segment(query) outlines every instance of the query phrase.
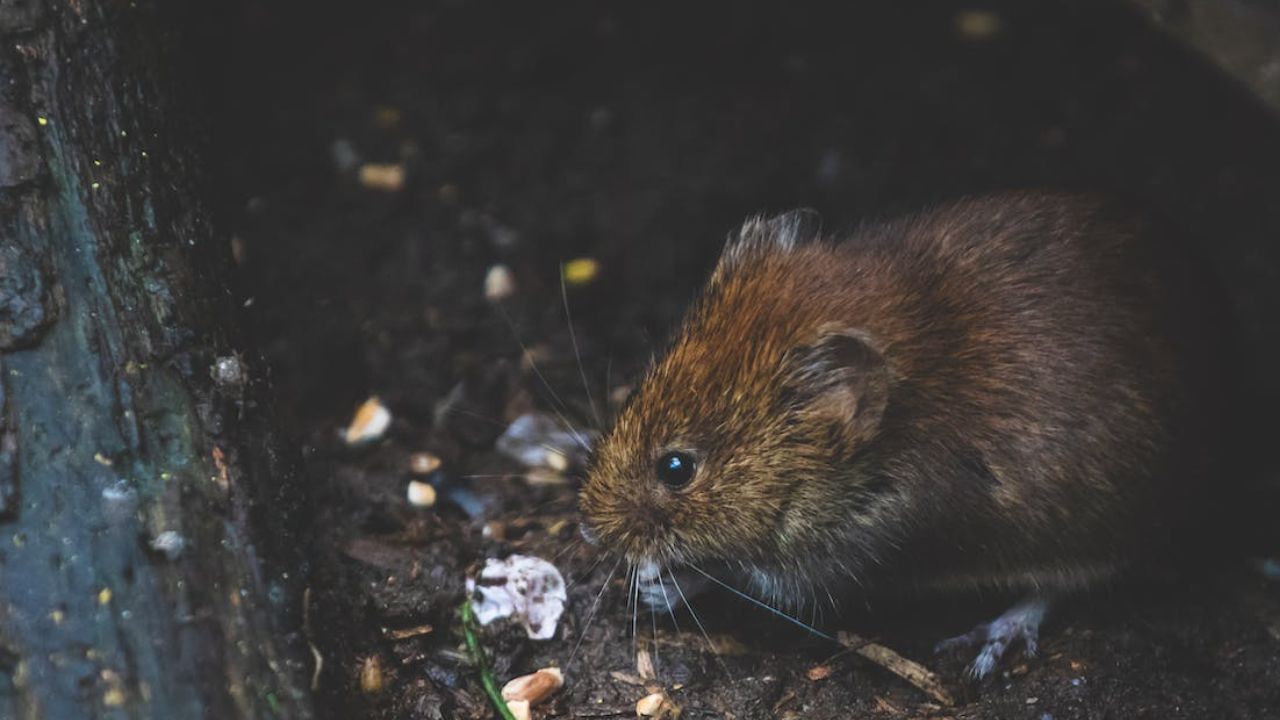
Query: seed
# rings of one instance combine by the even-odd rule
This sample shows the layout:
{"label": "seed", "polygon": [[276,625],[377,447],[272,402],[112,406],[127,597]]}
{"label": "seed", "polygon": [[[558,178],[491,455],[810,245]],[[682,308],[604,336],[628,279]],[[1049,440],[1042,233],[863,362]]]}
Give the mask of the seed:
{"label": "seed", "polygon": [[379,658],[371,655],[363,660],[360,672],[359,679],[361,690],[368,694],[374,694],[380,692],[384,687],[384,676]]}
{"label": "seed", "polygon": [[551,667],[541,669],[534,673],[515,678],[507,683],[502,689],[502,698],[507,701],[524,700],[532,705],[537,704],[548,698],[564,685],[563,675],[559,668]]}
{"label": "seed", "polygon": [[410,458],[410,469],[413,474],[418,475],[428,475],[434,472],[442,466],[442,460],[437,456],[428,452],[420,452],[413,454]]}
{"label": "seed", "polygon": [[436,503],[437,497],[437,492],[435,488],[428,483],[414,480],[409,482],[407,492],[408,501],[413,505],[417,507],[431,507]]}
{"label": "seed", "polygon": [[374,396],[364,402],[357,410],[350,424],[345,432],[345,440],[348,445],[355,445],[377,439],[388,429],[392,418],[390,411],[381,403],[378,397]]}
{"label": "seed", "polygon": [[513,272],[504,264],[495,264],[488,269],[484,281],[484,296],[488,302],[496,304],[512,296],[517,291]]}

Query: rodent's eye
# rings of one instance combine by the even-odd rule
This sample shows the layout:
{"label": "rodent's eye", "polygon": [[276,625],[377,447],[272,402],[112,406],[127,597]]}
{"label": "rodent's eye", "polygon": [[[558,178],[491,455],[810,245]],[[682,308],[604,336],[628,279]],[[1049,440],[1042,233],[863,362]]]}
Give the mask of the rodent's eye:
{"label": "rodent's eye", "polygon": [[664,454],[659,458],[656,469],[657,476],[660,481],[669,487],[676,488],[683,486],[691,480],[694,474],[696,464],[694,458],[686,452],[672,451]]}

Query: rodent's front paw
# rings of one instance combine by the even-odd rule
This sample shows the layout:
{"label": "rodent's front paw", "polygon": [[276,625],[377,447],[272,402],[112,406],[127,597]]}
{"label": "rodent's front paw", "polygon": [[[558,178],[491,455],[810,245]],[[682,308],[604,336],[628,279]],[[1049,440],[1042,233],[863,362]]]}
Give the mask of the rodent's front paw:
{"label": "rodent's front paw", "polygon": [[967,668],[967,674],[976,679],[981,679],[994,670],[1008,648],[1015,641],[1021,639],[1024,644],[1024,652],[1029,658],[1038,652],[1039,629],[1048,610],[1048,602],[1040,598],[1034,598],[1018,604],[991,622],[981,624],[968,633],[942,641],[934,648],[938,652],[981,645],[978,655]]}

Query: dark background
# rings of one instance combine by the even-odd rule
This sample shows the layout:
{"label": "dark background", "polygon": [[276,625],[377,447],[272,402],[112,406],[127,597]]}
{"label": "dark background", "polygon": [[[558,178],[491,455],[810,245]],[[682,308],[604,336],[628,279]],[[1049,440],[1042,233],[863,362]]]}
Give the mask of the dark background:
{"label": "dark background", "polygon": [[[445,457],[451,476],[513,471],[491,456],[492,440],[516,411],[548,402],[539,383],[520,367],[520,341],[538,350],[555,391],[588,422],[557,283],[559,262],[584,255],[601,261],[602,278],[569,294],[584,365],[598,397],[635,377],[699,284],[728,232],[749,213],[809,205],[837,228],[958,195],[1039,184],[1105,191],[1135,200],[1195,236],[1230,289],[1246,338],[1242,360],[1264,406],[1280,393],[1277,375],[1280,209],[1280,124],[1245,91],[1120,2],[864,3],[383,2],[359,4],[234,0],[182,15],[184,71],[208,129],[208,192],[218,201],[223,232],[243,250],[236,290],[271,371],[281,412],[304,446],[314,489],[313,581],[326,665],[321,687],[327,717],[484,717],[467,671],[452,655],[451,618],[469,562],[515,549],[552,556],[572,537],[555,519],[572,517],[572,488],[531,488],[520,479],[468,482],[490,505],[485,518],[469,519],[446,501],[434,512],[413,511],[403,501],[407,453],[426,449]],[[1221,578],[1185,577],[1099,592],[1051,624],[1044,657],[965,693],[964,717],[1261,717],[1280,713],[1280,606],[1276,592],[1234,556]],[[724,602],[737,615],[712,629],[746,640],[752,651],[718,665],[693,635],[675,633],[660,680],[685,684],[679,698],[691,716],[903,717],[932,712],[915,692],[846,657],[831,679],[814,684],[803,671],[832,653],[775,627],[762,636],[747,608]],[[631,669],[629,619],[620,592],[607,601],[585,645],[584,664],[554,708],[567,715],[605,706],[627,712],[643,690],[610,680],[607,671]],[[375,448],[350,453],[335,438],[356,404],[376,392],[397,414],[389,438]],[[509,675],[565,658],[572,639],[533,647],[511,634],[493,640],[499,670]],[[408,181],[398,193],[362,188],[351,166],[363,162],[402,162]],[[499,312],[480,296],[486,268],[497,261],[514,268],[520,293]],[[928,662],[931,631],[885,620],[882,641]],[[605,574],[571,552],[561,569],[591,576],[573,593],[571,614],[582,615]],[[391,669],[389,687],[376,695],[358,690],[358,667],[372,656]],[[436,633],[409,643],[390,643],[380,627],[435,623]],[[963,13],[992,12],[998,31],[981,37],[961,30]],[[515,539],[481,535],[486,521],[521,529]],[[978,617],[944,620],[926,605],[930,620],[955,632]],[[960,686],[961,659],[941,659],[938,669]],[[441,418],[441,401],[452,396],[468,410]],[[875,615],[859,630],[879,633]]]}

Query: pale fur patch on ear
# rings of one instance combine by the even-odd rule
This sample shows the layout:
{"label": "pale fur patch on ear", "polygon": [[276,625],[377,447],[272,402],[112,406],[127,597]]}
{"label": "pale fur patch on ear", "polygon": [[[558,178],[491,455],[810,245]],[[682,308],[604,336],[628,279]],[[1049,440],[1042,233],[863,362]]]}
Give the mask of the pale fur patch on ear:
{"label": "pale fur patch on ear", "polygon": [[773,252],[787,252],[802,244],[821,237],[821,216],[813,209],[798,209],[774,216],[757,215],[747,219],[735,235],[731,235],[719,262],[718,272],[746,258]]}

